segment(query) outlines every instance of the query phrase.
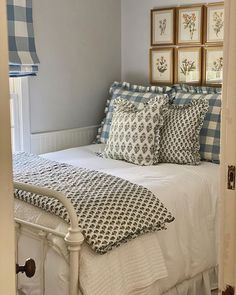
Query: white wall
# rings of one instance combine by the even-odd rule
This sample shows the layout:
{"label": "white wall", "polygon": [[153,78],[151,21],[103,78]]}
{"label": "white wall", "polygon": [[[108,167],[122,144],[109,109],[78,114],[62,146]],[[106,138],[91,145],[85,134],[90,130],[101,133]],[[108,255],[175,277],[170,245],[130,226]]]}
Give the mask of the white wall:
{"label": "white wall", "polygon": [[149,59],[150,37],[150,10],[153,8],[158,8],[171,6],[186,5],[200,3],[220,2],[221,0],[172,0],[122,0],[122,80],[128,81],[134,83],[149,84]]}
{"label": "white wall", "polygon": [[38,76],[30,79],[31,133],[90,126],[98,124],[102,118],[109,85],[115,80],[120,80],[121,76],[121,0],[101,0],[97,1],[91,0],[35,0],[33,4],[34,22],[37,51],[41,62]]}

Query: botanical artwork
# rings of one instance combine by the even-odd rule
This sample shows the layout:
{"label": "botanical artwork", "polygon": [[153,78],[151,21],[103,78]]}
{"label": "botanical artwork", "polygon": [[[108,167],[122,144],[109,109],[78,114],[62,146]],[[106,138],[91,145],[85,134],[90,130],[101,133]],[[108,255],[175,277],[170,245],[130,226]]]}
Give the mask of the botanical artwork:
{"label": "botanical artwork", "polygon": [[152,32],[151,37],[151,42],[153,46],[157,45],[170,44],[174,44],[174,16],[175,10],[171,8],[172,9],[158,10],[160,9],[154,10],[152,10],[151,23],[151,28]]}
{"label": "botanical artwork", "polygon": [[166,33],[167,20],[165,17],[164,19],[159,21],[160,34],[163,35]]}
{"label": "botanical artwork", "polygon": [[157,84],[160,83],[160,84],[165,83],[169,84],[173,83],[173,49],[171,48],[161,48],[159,49],[152,49],[150,53],[151,63],[151,83]]}
{"label": "botanical artwork", "polygon": [[[224,37],[224,2],[201,4],[151,10],[151,39],[150,60],[150,80],[151,84],[171,84],[175,83],[206,84],[217,84],[217,86],[222,83],[223,75],[223,52],[222,48]],[[202,64],[202,58],[204,58],[204,62]]]}
{"label": "botanical artwork", "polygon": [[210,43],[223,42],[224,36],[224,6],[222,5],[210,5],[207,9],[207,38],[206,42]]}
{"label": "botanical artwork", "polygon": [[212,47],[205,49],[206,50],[205,54],[206,58],[206,83],[222,83],[223,75],[223,49],[219,47],[217,48],[210,48]]}
{"label": "botanical artwork", "polygon": [[184,13],[182,16],[183,19],[182,20],[184,27],[184,29],[189,31],[190,35],[190,39],[192,40],[194,35],[194,31],[195,32],[197,31],[196,26],[196,15],[195,13],[187,14],[189,13]]}
{"label": "botanical artwork", "polygon": [[160,74],[161,75],[162,75],[167,71],[168,67],[166,58],[164,56],[160,56],[160,57],[156,59],[156,66],[157,70]]}
{"label": "botanical artwork", "polygon": [[185,76],[188,76],[192,71],[196,70],[196,61],[185,58],[185,59],[182,60],[180,65],[180,69],[181,73]]}
{"label": "botanical artwork", "polygon": [[223,57],[218,57],[220,58],[215,58],[217,59],[213,60],[213,65],[211,67],[212,71],[219,72],[221,72],[223,69]]}
{"label": "botanical artwork", "polygon": [[213,29],[217,37],[219,37],[220,32],[222,31],[224,26],[223,11],[219,12],[215,11],[213,15]]}
{"label": "botanical artwork", "polygon": [[194,8],[180,8],[178,11],[178,42],[179,44],[196,43],[201,43],[202,29],[201,25],[202,21],[202,9],[201,7],[198,7]]}
{"label": "botanical artwork", "polygon": [[201,79],[201,59],[200,61],[201,55],[201,48],[179,48],[178,51],[178,63],[177,74],[178,78],[176,82],[189,83],[199,83]]}

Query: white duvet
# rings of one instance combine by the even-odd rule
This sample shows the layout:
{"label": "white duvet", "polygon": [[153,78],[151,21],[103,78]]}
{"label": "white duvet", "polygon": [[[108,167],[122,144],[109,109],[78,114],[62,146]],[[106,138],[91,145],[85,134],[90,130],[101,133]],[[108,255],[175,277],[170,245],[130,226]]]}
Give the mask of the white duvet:
{"label": "white duvet", "polygon": [[[168,225],[168,230],[144,235],[104,255],[99,255],[92,252],[86,244],[82,247],[80,278],[81,290],[84,295],[108,295],[149,294],[148,290],[155,290],[155,295],[161,294],[187,279],[192,278],[198,274],[217,265],[216,236],[217,210],[219,166],[211,163],[203,162],[198,166],[194,166],[167,164],[161,164],[154,166],[141,167],[120,161],[105,159],[96,156],[95,151],[102,152],[104,145],[92,145],[43,155],[45,158],[71,164],[75,166],[92,169],[118,176],[137,184],[145,186],[155,194],[174,215],[175,221]],[[48,263],[47,268],[51,274],[51,278],[47,277],[46,295],[63,295],[68,283],[67,265],[62,263],[59,256],[67,253],[60,247],[60,255],[49,251],[48,257],[55,263]],[[16,217],[47,226],[64,230],[66,226],[63,221],[56,217],[21,201],[16,201]],[[37,294],[37,286],[40,285],[36,281],[29,286],[23,277],[20,281],[20,286],[30,294]],[[57,269],[58,276],[53,269]]]}

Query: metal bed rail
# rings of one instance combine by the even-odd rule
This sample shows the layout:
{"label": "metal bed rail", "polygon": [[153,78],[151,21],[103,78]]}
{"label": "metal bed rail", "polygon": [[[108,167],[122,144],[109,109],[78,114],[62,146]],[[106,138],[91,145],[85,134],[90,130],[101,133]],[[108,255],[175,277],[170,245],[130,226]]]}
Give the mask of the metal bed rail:
{"label": "metal bed rail", "polygon": [[65,235],[54,230],[40,225],[35,224],[16,218],[15,217],[15,221],[19,227],[24,226],[34,229],[39,230],[39,234],[42,236],[46,236],[48,234],[52,234],[59,237],[64,238],[69,254],[69,295],[77,295],[79,288],[79,276],[80,254],[81,246],[84,240],[84,238],[78,225],[78,218],[73,206],[69,200],[61,193],[50,189],[44,188],[37,186],[18,182],[14,182],[14,188],[20,190],[26,191],[51,198],[56,199],[62,203],[66,209],[69,215],[70,223],[67,234]]}

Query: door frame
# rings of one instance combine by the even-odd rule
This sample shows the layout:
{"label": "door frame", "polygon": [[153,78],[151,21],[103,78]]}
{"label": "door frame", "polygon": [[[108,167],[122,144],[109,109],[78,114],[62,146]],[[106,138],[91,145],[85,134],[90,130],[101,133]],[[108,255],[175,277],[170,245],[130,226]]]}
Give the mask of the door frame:
{"label": "door frame", "polygon": [[7,28],[6,5],[6,0],[0,0],[0,79],[0,156],[0,230],[1,241],[0,246],[0,294],[13,295],[16,293],[15,257],[15,234],[14,230],[13,207],[12,163],[11,146],[10,114],[9,97],[8,59],[8,37]]}
{"label": "door frame", "polygon": [[219,206],[220,210],[220,235],[219,242],[220,252],[219,250],[220,257],[219,261],[220,265],[219,279],[220,293],[225,294],[232,294],[232,289],[226,287],[229,286],[236,287],[236,190],[228,189],[228,166],[236,166],[236,82],[236,17],[236,0],[225,0],[225,28],[224,51],[224,76],[223,85],[222,108],[221,137],[221,151],[220,194],[220,202]]}

